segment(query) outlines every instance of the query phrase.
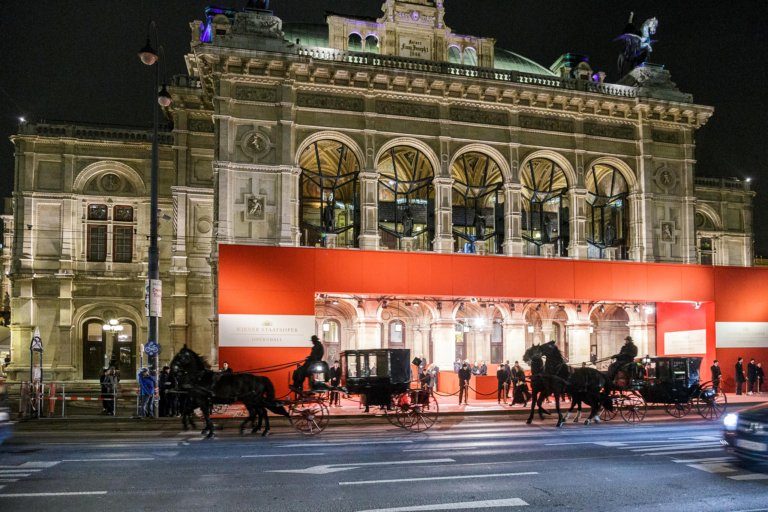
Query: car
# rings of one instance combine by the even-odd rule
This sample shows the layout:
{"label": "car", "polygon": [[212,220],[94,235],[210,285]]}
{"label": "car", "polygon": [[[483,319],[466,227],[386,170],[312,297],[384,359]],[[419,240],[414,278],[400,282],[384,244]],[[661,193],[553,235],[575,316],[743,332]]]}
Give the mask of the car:
{"label": "car", "polygon": [[1,445],[12,433],[11,411],[8,402],[6,385],[4,380],[0,377],[0,443]]}
{"label": "car", "polygon": [[728,414],[723,417],[724,433],[724,442],[728,451],[732,453],[744,465],[759,467],[768,469],[768,403],[744,409],[738,412]]}

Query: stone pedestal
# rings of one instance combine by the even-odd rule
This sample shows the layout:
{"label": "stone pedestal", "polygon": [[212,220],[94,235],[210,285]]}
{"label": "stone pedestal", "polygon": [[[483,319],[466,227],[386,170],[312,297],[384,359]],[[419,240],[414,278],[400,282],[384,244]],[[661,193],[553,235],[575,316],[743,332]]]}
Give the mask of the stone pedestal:
{"label": "stone pedestal", "polygon": [[330,233],[324,235],[324,247],[327,248],[336,248],[337,246],[337,239],[338,235],[336,234],[330,234]]}
{"label": "stone pedestal", "polygon": [[416,237],[401,237],[401,250],[409,252],[416,250]]}
{"label": "stone pedestal", "polygon": [[487,240],[484,240],[480,241],[476,241],[475,244],[475,250],[477,254],[482,255],[486,255],[488,251],[487,246],[488,248],[488,242]]}

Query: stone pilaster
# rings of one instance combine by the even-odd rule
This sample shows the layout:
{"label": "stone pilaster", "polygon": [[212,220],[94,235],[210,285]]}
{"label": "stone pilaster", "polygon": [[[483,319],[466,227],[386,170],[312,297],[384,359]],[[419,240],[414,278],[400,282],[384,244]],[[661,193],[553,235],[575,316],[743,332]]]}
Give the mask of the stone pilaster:
{"label": "stone pilaster", "polygon": [[449,178],[441,178],[439,177],[434,179],[435,197],[435,218],[436,222],[435,231],[435,238],[433,244],[433,251],[439,253],[449,253],[453,252],[454,243],[452,231],[452,193],[453,179]]}
{"label": "stone pilaster", "polygon": [[573,322],[567,324],[568,332],[568,359],[570,364],[578,364],[590,360],[590,330],[591,324],[588,322]]}
{"label": "stone pilaster", "polygon": [[522,256],[524,253],[524,242],[522,236],[522,229],[521,224],[522,220],[521,209],[522,185],[518,183],[508,183],[503,186],[505,201],[504,209],[505,229],[503,246],[505,255],[512,256]]}
{"label": "stone pilaster", "polygon": [[648,210],[650,203],[645,194],[633,193],[628,196],[629,210],[629,259],[633,261],[645,261],[646,257],[646,244],[650,242],[646,240],[646,228],[645,215]]}
{"label": "stone pilaster", "polygon": [[503,324],[504,356],[505,361],[509,360],[512,365],[515,360],[522,362],[522,357],[526,349],[526,332],[527,324],[523,318],[508,321]]}
{"label": "stone pilaster", "polygon": [[451,319],[442,318],[432,324],[432,335],[434,363],[438,365],[443,371],[448,370],[453,368],[453,364],[455,360],[455,322]]}
{"label": "stone pilaster", "polygon": [[296,167],[294,168],[281,170],[281,192],[278,221],[279,228],[278,243],[281,246],[300,246],[299,209],[300,181],[301,168]]}
{"label": "stone pilaster", "polygon": [[586,241],[586,217],[585,213],[586,205],[586,190],[573,188],[568,192],[570,201],[570,242],[568,248],[568,254],[570,258],[579,259],[586,259],[588,252],[588,245]]}
{"label": "stone pilaster", "polygon": [[378,250],[380,243],[380,236],[378,230],[378,173],[374,171],[367,171],[359,173],[360,185],[360,217],[361,221],[360,232],[358,239],[360,249],[373,250]]}

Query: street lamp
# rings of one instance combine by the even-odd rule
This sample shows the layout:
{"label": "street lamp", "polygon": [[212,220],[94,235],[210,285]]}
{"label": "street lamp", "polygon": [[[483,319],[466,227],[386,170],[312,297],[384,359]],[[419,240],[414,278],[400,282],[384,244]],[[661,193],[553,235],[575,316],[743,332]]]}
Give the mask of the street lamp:
{"label": "street lamp", "polygon": [[[141,62],[148,66],[156,65],[155,82],[155,97],[153,103],[153,127],[150,190],[150,241],[148,253],[148,282],[146,303],[147,307],[148,326],[147,346],[158,346],[158,318],[161,307],[160,301],[162,290],[159,272],[158,225],[158,184],[159,150],[158,146],[160,106],[167,107],[171,105],[172,99],[165,84],[161,84],[160,66],[163,54],[163,49],[160,45],[156,26],[153,20],[149,26],[149,33],[145,44],[138,53]],[[153,36],[158,49],[157,53],[151,43]],[[156,368],[156,376],[159,377],[159,368]]]}
{"label": "street lamp", "polygon": [[116,370],[119,359],[118,355],[119,353],[118,348],[118,333],[123,331],[123,327],[117,319],[110,319],[107,323],[103,324],[103,329],[105,333],[110,333],[113,335],[111,357],[107,365],[107,353],[105,350],[105,367],[115,366]]}

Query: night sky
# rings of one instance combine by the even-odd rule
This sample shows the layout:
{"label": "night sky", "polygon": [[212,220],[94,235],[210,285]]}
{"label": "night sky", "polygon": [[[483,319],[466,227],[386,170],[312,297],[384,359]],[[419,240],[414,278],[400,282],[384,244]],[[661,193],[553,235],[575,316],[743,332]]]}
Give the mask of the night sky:
{"label": "night sky", "polygon": [[[548,66],[561,54],[569,51],[589,55],[593,68],[608,72],[608,81],[617,81],[615,62],[621,45],[613,41],[626,23],[629,11],[634,11],[637,26],[652,15],[660,19],[652,61],[664,64],[681,90],[694,94],[695,103],[715,106],[715,115],[697,135],[697,174],[701,176],[752,178],[757,195],[755,202],[756,255],[768,255],[768,172],[766,168],[766,134],[768,130],[768,2],[764,0],[638,0],[634,1],[616,0],[446,0],[447,24],[457,33],[495,37],[499,45]],[[189,21],[200,19],[207,4],[241,8],[247,0],[200,1],[196,0],[3,0],[0,30],[3,39],[0,62],[0,194],[9,197],[13,186],[13,147],[7,138],[15,132],[20,114],[31,120],[62,120],[150,127],[153,74],[141,64],[135,54],[145,41],[149,19],[156,18],[166,51],[167,75],[185,73],[183,55],[189,50]],[[323,22],[326,11],[379,17],[382,0],[272,0],[272,10],[286,22]]]}

